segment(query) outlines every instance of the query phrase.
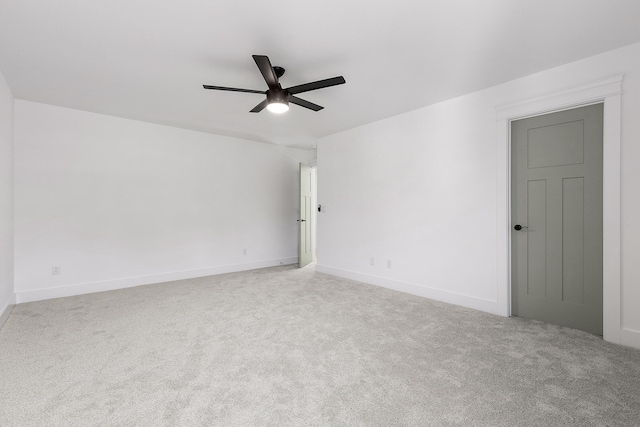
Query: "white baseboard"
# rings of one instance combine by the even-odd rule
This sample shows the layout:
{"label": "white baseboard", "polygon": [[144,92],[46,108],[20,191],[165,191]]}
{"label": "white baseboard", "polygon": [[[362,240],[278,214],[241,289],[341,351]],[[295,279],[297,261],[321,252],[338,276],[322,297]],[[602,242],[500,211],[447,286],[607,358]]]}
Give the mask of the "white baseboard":
{"label": "white baseboard", "polygon": [[502,315],[497,302],[466,295],[432,288],[422,285],[414,284],[362,273],[345,270],[318,264],[315,271],[348,279],[378,286],[414,295],[448,303],[478,310],[493,314]]}
{"label": "white baseboard", "polygon": [[640,331],[638,331],[627,329],[621,329],[621,333],[620,337],[621,339],[620,344],[626,346],[635,348],[640,349]]}
{"label": "white baseboard", "polygon": [[201,269],[173,272],[145,276],[131,277],[105,281],[84,283],[52,288],[45,288],[27,291],[17,292],[16,294],[17,304],[37,301],[113,290],[165,282],[243,271],[276,266],[298,263],[298,257],[283,258],[247,263],[212,267]]}
{"label": "white baseboard", "polygon": [[9,317],[16,303],[16,294],[12,294],[8,301],[1,305],[0,306],[0,330],[2,328]]}
{"label": "white baseboard", "polygon": [[[456,293],[431,288],[421,285],[398,281],[391,279],[336,268],[318,264],[315,271],[352,280],[382,287],[431,299],[503,316],[505,315],[499,310],[497,301],[493,301]],[[640,349],[640,331],[628,329],[620,329],[620,341],[616,343],[626,346]]]}

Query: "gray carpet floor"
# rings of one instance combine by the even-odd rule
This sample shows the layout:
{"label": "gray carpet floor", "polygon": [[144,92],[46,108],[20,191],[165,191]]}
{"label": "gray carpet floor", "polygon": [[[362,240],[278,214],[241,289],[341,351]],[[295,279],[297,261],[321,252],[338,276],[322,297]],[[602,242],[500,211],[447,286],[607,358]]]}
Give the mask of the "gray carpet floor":
{"label": "gray carpet floor", "polygon": [[313,268],[285,266],[17,305],[0,333],[0,426],[471,426],[640,425],[640,351],[607,343],[591,334],[529,320],[501,317],[316,273]]}

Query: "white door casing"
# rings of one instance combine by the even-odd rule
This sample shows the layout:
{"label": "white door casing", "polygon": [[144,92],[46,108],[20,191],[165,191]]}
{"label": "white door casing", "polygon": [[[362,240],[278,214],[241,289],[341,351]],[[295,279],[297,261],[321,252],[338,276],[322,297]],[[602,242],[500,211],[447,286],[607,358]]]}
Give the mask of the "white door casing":
{"label": "white door casing", "polygon": [[511,313],[510,299],[511,277],[511,222],[510,147],[511,121],[600,102],[604,103],[603,167],[603,336],[605,340],[616,343],[630,345],[634,337],[631,332],[624,333],[621,316],[621,192],[620,172],[621,168],[621,99],[623,75],[620,74],[547,95],[502,106],[496,107],[497,135],[497,209],[496,213],[497,229],[497,302],[499,313],[508,317]]}

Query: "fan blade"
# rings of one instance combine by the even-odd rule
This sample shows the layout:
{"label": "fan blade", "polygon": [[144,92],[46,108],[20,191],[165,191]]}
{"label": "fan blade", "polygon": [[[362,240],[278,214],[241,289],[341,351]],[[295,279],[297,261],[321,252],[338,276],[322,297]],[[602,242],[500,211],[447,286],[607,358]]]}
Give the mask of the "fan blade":
{"label": "fan blade", "polygon": [[323,109],[324,107],[318,105],[292,95],[289,95],[288,99],[290,103],[291,103],[310,109],[314,111],[319,111]]}
{"label": "fan blade", "polygon": [[267,92],[263,91],[254,90],[237,88],[224,87],[207,85],[203,85],[203,88],[206,89],[220,90],[227,91],[242,92],[251,93],[264,94]]}
{"label": "fan blade", "polygon": [[266,99],[260,103],[249,112],[255,113],[258,113],[262,111],[267,105],[267,101]]}
{"label": "fan blade", "polygon": [[328,87],[342,84],[346,83],[345,79],[341,76],[337,77],[322,80],[291,87],[286,89],[290,94],[296,94]]}
{"label": "fan blade", "polygon": [[270,90],[271,89],[281,89],[277,76],[272,66],[268,57],[263,55],[252,55],[252,56],[264,78]]}

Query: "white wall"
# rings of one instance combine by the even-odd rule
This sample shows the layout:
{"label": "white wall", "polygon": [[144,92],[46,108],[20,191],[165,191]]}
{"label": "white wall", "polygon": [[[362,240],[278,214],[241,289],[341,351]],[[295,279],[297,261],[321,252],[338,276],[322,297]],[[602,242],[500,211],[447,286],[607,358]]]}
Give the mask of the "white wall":
{"label": "white wall", "polygon": [[13,221],[13,125],[14,99],[12,93],[0,71],[0,327],[2,326],[14,301]]}
{"label": "white wall", "polygon": [[[297,262],[298,163],[301,150],[288,150],[265,144],[101,115],[20,100],[15,100],[15,291],[20,302],[271,265]],[[61,266],[61,275],[52,275],[52,266]]]}
{"label": "white wall", "polygon": [[[318,266],[319,270],[495,313],[506,312],[498,303],[497,234],[496,217],[499,209],[506,211],[507,206],[498,206],[496,170],[506,159],[496,156],[496,107],[562,90],[613,74],[624,73],[622,103],[622,152],[621,175],[622,197],[622,328],[633,337],[625,343],[640,347],[640,229],[636,224],[640,216],[640,193],[636,190],[640,179],[640,120],[640,43],[543,72],[398,116],[323,138],[318,143],[318,202],[328,209],[319,215]],[[375,257],[375,266],[370,265],[370,257]],[[391,268],[386,267],[387,260],[391,260]]]}

